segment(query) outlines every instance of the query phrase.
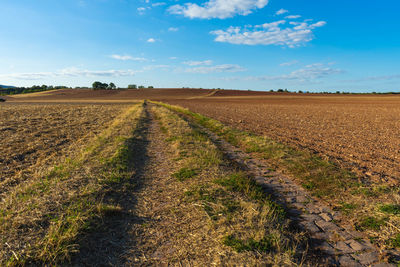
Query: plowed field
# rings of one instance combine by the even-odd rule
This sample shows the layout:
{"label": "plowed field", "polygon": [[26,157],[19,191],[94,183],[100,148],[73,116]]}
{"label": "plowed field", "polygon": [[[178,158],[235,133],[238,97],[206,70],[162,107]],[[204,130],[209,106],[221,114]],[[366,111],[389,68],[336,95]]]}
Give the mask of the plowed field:
{"label": "plowed field", "polygon": [[292,95],[284,96],[280,95],[261,96],[257,98],[249,96],[222,95],[218,97],[189,100],[169,101],[170,103],[177,104],[241,129],[250,130],[295,147],[306,148],[339,163],[340,165],[350,169],[365,177],[392,183],[398,183],[400,176],[400,96],[296,96]]}

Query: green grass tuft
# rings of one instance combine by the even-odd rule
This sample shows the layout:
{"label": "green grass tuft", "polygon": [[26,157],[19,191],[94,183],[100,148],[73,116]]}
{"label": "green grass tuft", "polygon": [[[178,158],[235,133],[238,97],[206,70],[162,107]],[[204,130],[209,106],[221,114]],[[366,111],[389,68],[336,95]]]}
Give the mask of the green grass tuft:
{"label": "green grass tuft", "polygon": [[384,212],[385,213],[396,215],[400,215],[400,205],[394,204],[388,204],[384,205],[380,207],[380,211]]}
{"label": "green grass tuft", "polygon": [[274,236],[270,235],[265,236],[262,240],[258,241],[254,240],[255,239],[242,240],[237,238],[232,235],[227,235],[229,236],[224,237],[223,242],[224,245],[231,247],[236,251],[238,252],[251,251],[268,252],[274,249],[273,241],[273,237]]}
{"label": "green grass tuft", "polygon": [[183,181],[190,178],[194,177],[196,175],[196,171],[192,169],[188,168],[182,168],[177,172],[172,175],[172,176],[176,178],[180,181]]}
{"label": "green grass tuft", "polygon": [[381,226],[385,223],[385,220],[383,219],[378,219],[378,218],[371,216],[369,216],[362,219],[361,219],[360,223],[356,225],[356,229],[362,231],[367,229],[374,230],[380,230]]}

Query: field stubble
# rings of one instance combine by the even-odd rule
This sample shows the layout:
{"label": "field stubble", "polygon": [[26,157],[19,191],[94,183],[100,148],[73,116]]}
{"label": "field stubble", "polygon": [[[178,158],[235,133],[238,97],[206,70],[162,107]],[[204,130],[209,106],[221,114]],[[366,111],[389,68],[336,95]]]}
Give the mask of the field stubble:
{"label": "field stubble", "polygon": [[0,107],[0,139],[3,143],[0,147],[0,193],[7,191],[13,186],[33,176],[38,175],[43,171],[47,169],[49,165],[54,164],[55,159],[60,157],[69,157],[84,143],[97,134],[103,129],[129,105],[101,105],[51,104],[7,104]]}

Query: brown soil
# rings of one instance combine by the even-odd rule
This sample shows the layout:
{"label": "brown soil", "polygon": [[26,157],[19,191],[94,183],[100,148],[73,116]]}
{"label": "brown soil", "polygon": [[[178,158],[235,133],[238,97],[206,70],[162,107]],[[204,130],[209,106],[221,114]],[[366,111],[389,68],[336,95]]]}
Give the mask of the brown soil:
{"label": "brown soil", "polygon": [[206,96],[215,90],[195,89],[150,89],[128,90],[101,90],[79,89],[62,89],[52,91],[28,94],[24,94],[7,97],[7,102],[68,102],[72,101],[77,102],[102,102],[106,101],[115,102],[131,102],[135,100],[142,99],[162,100],[167,99],[184,99],[192,97]]}
{"label": "brown soil", "polygon": [[169,103],[180,105],[240,129],[249,130],[269,137],[295,147],[306,148],[334,160],[344,167],[349,168],[361,175],[367,177],[371,177],[376,181],[381,181],[397,183],[400,177],[400,166],[398,162],[400,158],[400,96],[313,96],[279,95],[266,97],[216,97],[188,100],[170,100]]}

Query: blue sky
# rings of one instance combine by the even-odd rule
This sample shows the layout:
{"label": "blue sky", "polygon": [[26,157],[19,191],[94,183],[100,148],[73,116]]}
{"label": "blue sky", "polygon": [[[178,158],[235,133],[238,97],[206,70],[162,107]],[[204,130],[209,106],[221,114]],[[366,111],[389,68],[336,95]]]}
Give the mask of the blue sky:
{"label": "blue sky", "polygon": [[400,91],[400,41],[398,13],[400,2],[393,0],[380,1],[372,0],[357,1],[333,0],[180,0],[141,0],[137,1],[121,0],[1,0],[0,5],[1,14],[0,31],[0,84],[23,86],[42,84],[77,86],[89,86],[95,81],[112,82],[121,87],[131,84],[152,85],[156,87],[188,87],[266,90],[284,88],[291,90],[368,92],[373,91]]}

